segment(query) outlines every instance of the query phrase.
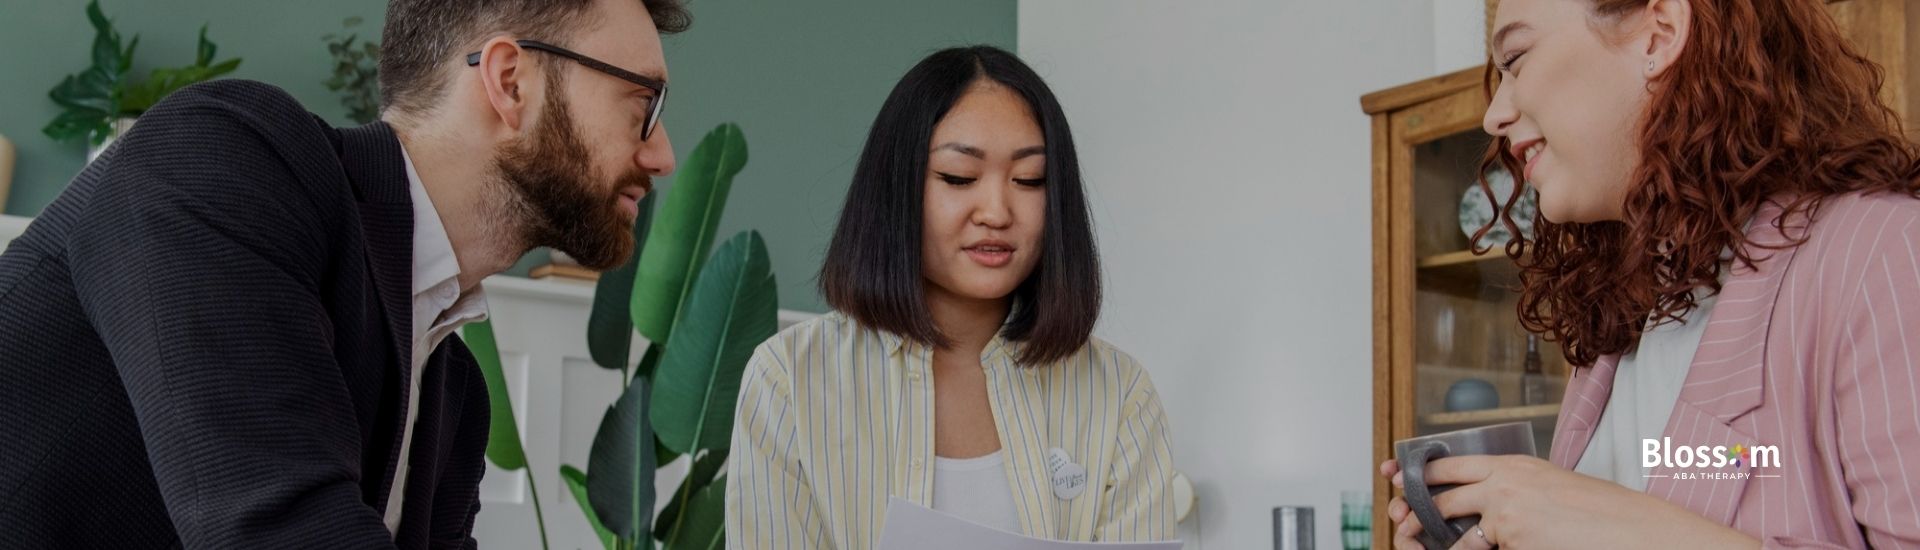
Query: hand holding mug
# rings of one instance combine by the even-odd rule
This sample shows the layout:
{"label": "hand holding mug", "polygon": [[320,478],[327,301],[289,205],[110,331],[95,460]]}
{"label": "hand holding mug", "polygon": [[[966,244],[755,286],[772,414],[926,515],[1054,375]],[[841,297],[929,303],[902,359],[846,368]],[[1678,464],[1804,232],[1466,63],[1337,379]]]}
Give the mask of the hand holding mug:
{"label": "hand holding mug", "polygon": [[[1418,474],[1410,477],[1405,466],[1408,455],[1380,464],[1380,473],[1407,492],[1407,498],[1396,497],[1388,505],[1388,516],[1395,525],[1394,548],[1403,550],[1508,548],[1603,549],[1651,547],[1698,548],[1758,548],[1760,542],[1728,527],[1710,521],[1679,506],[1607,481],[1565,470],[1529,454],[1455,454],[1420,464]],[[1426,505],[1414,500],[1416,489],[1429,489],[1432,514],[1444,529],[1431,529],[1415,507]],[[1451,533],[1452,540],[1438,540]]]}

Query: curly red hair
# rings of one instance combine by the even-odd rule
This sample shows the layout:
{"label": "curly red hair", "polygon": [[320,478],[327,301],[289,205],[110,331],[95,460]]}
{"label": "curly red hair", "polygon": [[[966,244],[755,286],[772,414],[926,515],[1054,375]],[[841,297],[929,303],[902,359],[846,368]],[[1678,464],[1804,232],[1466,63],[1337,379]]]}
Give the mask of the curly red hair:
{"label": "curly red hair", "polygon": [[[1603,355],[1622,353],[1634,346],[1649,323],[1679,320],[1696,307],[1694,289],[1704,286],[1719,293],[1722,251],[1732,248],[1738,262],[1752,267],[1755,251],[1746,246],[1745,224],[1768,200],[1779,200],[1785,211],[1775,226],[1806,227],[1786,220],[1813,221],[1824,198],[1854,192],[1895,192],[1920,198],[1920,154],[1903,136],[1899,117],[1877,98],[1884,80],[1882,70],[1849,45],[1820,2],[1809,0],[1720,0],[1692,3],[1691,39],[1672,66],[1652,84],[1649,108],[1638,128],[1641,159],[1623,207],[1622,222],[1558,223],[1537,219],[1530,242],[1515,239],[1505,250],[1520,265],[1519,316],[1523,327],[1560,343],[1571,365],[1590,365]],[[1503,138],[1494,140],[1481,164],[1483,192],[1494,196],[1483,175],[1497,163],[1519,178],[1524,172]],[[1646,0],[1591,0],[1597,26],[1646,7]],[[1500,222],[1519,235],[1506,207],[1519,198],[1523,185],[1502,200]],[[1486,85],[1490,98],[1498,75],[1489,60]],[[1805,242],[1803,230],[1789,247]]]}

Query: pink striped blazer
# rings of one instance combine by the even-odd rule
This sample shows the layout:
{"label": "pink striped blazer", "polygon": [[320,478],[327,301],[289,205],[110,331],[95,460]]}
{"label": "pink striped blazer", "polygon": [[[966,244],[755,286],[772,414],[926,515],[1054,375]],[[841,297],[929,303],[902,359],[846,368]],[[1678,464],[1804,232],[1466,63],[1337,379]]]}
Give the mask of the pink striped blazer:
{"label": "pink striped blazer", "polygon": [[[1790,249],[1757,252],[1755,269],[1736,266],[1719,298],[1663,436],[1671,438],[1649,480],[1647,492],[1762,540],[1766,548],[1920,548],[1920,387],[1920,200],[1894,195],[1851,195],[1830,198],[1816,215],[1804,244]],[[1570,470],[1579,462],[1609,398],[1618,356],[1608,356],[1571,378],[1550,451],[1552,463]],[[1754,464],[1757,454],[1721,468],[1679,467],[1679,447],[1777,446],[1778,463]],[[1788,240],[1772,225],[1782,209],[1770,205],[1758,213],[1747,234],[1754,243],[1781,244]],[[1808,224],[1790,218],[1786,235],[1799,236]]]}

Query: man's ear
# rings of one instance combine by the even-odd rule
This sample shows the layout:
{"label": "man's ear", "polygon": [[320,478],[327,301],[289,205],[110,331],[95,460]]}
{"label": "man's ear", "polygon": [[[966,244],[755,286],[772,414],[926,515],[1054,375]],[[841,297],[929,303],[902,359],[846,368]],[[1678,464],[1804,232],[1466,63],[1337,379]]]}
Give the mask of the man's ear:
{"label": "man's ear", "polygon": [[488,40],[482,45],[479,63],[476,68],[481,72],[481,82],[491,110],[507,128],[517,131],[521,128],[529,101],[526,86],[539,84],[534,80],[527,77],[537,69],[528,64],[530,57],[509,37],[499,36]]}

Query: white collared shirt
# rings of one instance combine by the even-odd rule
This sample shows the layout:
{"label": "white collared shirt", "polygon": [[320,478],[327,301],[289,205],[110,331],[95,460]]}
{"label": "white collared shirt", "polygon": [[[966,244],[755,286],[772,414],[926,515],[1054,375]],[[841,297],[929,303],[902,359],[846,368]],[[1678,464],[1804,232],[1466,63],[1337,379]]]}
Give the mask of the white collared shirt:
{"label": "white collared shirt", "polygon": [[411,445],[419,408],[419,391],[427,359],[443,340],[463,325],[487,318],[487,302],[483,289],[477,286],[469,292],[462,294],[458,279],[460,270],[456,254],[446,230],[410,158],[402,146],[414,215],[414,238],[412,272],[411,377],[404,432],[399,460],[387,502],[385,523],[391,533],[397,533],[401,518],[409,467]]}

